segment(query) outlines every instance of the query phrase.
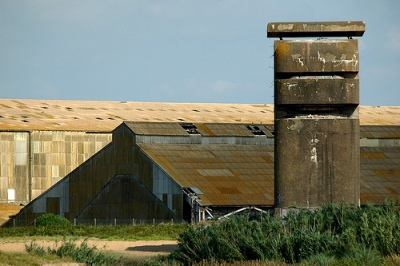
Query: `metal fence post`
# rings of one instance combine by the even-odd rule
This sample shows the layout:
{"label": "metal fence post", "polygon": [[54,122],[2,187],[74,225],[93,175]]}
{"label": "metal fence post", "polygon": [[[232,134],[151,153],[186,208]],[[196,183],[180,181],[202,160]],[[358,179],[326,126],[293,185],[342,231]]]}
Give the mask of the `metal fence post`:
{"label": "metal fence post", "polygon": [[96,227],[97,226],[96,219],[95,217],[94,219],[94,226]]}

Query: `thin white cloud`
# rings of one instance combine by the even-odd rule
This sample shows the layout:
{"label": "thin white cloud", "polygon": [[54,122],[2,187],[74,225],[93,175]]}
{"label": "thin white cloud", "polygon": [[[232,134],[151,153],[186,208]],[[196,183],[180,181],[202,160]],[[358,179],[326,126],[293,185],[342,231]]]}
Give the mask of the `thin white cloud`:
{"label": "thin white cloud", "polygon": [[229,81],[221,80],[216,80],[216,81],[212,83],[210,87],[212,90],[213,91],[217,93],[225,93],[230,91],[234,91],[238,86],[234,83]]}
{"label": "thin white cloud", "polygon": [[399,29],[392,29],[387,35],[387,41],[391,54],[399,56],[400,54],[400,33]]}

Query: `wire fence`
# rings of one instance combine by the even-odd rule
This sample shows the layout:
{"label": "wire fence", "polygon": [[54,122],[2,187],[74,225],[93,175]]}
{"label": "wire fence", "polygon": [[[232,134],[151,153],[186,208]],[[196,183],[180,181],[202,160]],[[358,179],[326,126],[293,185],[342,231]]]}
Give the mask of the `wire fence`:
{"label": "wire fence", "polygon": [[[152,225],[154,226],[162,224],[183,224],[187,223],[186,221],[182,220],[176,220],[172,219],[168,220],[159,220],[153,219],[149,220],[143,219],[134,219],[136,218],[128,219],[100,219],[94,218],[92,219],[76,219],[70,220],[71,224],[75,226],[129,226],[148,225]],[[36,219],[34,219],[33,224],[33,226],[36,226]],[[15,227],[15,219],[13,222],[13,227]]]}
{"label": "wire fence", "polygon": [[187,223],[185,222],[186,221],[170,219],[172,220],[159,220],[153,219],[149,220],[143,219],[134,219],[136,218],[128,219],[99,219],[93,218],[95,219],[74,219],[70,222],[74,225],[82,225],[103,226],[109,226],[130,225],[134,226],[137,225],[155,225],[153,226],[160,224],[176,224]]}

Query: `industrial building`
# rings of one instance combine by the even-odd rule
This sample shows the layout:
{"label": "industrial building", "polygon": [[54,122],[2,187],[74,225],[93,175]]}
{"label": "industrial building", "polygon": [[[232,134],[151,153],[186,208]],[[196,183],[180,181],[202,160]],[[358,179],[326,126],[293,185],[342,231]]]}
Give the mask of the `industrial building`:
{"label": "industrial building", "polygon": [[[123,220],[142,219],[199,221],[212,217],[220,217],[244,208],[267,210],[274,207],[274,121],[273,105],[240,104],[151,103],[117,102],[13,100],[1,99],[0,103],[1,175],[1,202],[26,205],[12,220],[13,224],[22,226],[32,223],[33,219],[43,213],[52,212],[72,220]],[[398,199],[400,194],[400,107],[360,106],[360,204],[372,203],[381,204],[385,198]]]}

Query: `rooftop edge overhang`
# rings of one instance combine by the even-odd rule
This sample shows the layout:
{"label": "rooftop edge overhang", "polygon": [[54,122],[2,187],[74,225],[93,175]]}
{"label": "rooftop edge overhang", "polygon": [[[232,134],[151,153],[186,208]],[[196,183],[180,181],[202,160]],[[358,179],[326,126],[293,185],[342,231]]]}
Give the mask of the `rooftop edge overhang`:
{"label": "rooftop edge overhang", "polygon": [[277,38],[288,37],[344,37],[363,36],[366,27],[365,22],[361,21],[337,21],[333,22],[274,22],[268,23],[267,28],[267,37],[270,38],[279,37]]}

